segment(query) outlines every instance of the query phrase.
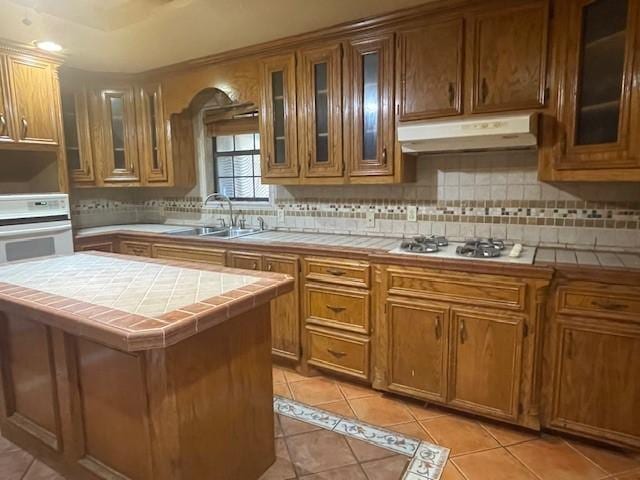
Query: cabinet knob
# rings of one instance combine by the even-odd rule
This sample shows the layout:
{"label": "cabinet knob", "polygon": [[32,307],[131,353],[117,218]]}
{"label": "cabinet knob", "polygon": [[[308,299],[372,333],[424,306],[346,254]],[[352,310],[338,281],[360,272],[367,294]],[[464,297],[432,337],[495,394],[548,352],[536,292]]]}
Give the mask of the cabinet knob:
{"label": "cabinet knob", "polygon": [[460,322],[460,333],[459,331],[460,337],[460,343],[463,345],[466,339],[466,332],[465,323],[464,319],[461,319]]}
{"label": "cabinet knob", "polygon": [[272,271],[273,268],[271,263],[270,262],[267,266],[267,271],[270,271],[268,272]]}
{"label": "cabinet knob", "polygon": [[387,148],[388,147],[384,146],[382,152],[382,163],[386,164],[387,162]]}
{"label": "cabinet knob", "polygon": [[253,262],[252,267],[253,270],[256,270],[258,265],[257,266],[257,262]]}
{"label": "cabinet knob", "polygon": [[4,113],[0,113],[0,135],[3,135],[7,133],[7,124],[6,120],[5,115]]}
{"label": "cabinet knob", "polygon": [[440,318],[439,316],[435,318],[435,335],[436,339],[440,339],[441,335],[441,327],[440,322]]}
{"label": "cabinet knob", "polygon": [[22,123],[22,137],[23,139],[26,138],[28,130],[28,123],[25,117],[22,117],[21,121]]}
{"label": "cabinet knob", "polygon": [[448,88],[448,94],[449,104],[452,108],[454,106],[455,96],[455,88],[453,82],[450,82]]}

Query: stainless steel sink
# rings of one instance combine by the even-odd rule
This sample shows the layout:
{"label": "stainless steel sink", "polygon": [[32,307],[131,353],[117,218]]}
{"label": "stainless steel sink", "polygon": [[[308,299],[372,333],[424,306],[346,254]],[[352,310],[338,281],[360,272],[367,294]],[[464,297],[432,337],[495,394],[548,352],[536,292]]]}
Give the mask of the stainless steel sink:
{"label": "stainless steel sink", "polygon": [[206,227],[196,227],[186,228],[182,230],[177,230],[165,233],[168,235],[191,236],[199,236],[203,237],[208,236],[220,238],[236,238],[261,232],[261,228],[215,227]]}

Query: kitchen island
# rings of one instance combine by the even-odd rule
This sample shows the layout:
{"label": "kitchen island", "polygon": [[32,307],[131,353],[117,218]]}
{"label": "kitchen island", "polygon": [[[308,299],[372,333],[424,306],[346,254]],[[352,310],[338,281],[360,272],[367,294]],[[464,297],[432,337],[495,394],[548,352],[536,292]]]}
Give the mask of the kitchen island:
{"label": "kitchen island", "polygon": [[249,272],[216,266],[97,253],[84,253],[0,265],[0,416],[2,434],[69,478],[192,479],[257,479],[275,460],[273,422],[269,301],[293,289],[293,280],[285,275],[263,272]]}

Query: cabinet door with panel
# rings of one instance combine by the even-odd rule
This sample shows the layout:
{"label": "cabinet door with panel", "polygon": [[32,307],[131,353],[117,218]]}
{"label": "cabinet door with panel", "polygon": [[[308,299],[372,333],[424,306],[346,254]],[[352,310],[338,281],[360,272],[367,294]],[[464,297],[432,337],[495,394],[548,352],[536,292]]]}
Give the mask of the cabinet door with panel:
{"label": "cabinet door with panel", "polygon": [[84,87],[72,92],[62,92],[62,101],[63,123],[67,162],[72,182],[77,185],[95,184],[95,178],[92,143],[89,119],[88,92]]}
{"label": "cabinet door with panel", "polygon": [[297,257],[281,255],[264,255],[263,260],[263,267],[265,271],[289,275],[295,279],[294,290],[271,301],[272,353],[277,356],[292,360],[299,360],[301,352],[300,339],[299,275],[299,261]]}
{"label": "cabinet door with panel", "polygon": [[386,307],[388,338],[388,389],[426,399],[445,402],[447,389],[447,360],[449,325],[449,308],[443,305],[389,298]]}
{"label": "cabinet door with panel", "polygon": [[[640,136],[636,134],[640,129],[640,88],[635,80],[640,70],[640,3],[630,0],[573,0],[559,3],[562,31],[561,39],[562,51],[558,62],[563,87],[559,93],[558,117],[555,167],[559,169],[592,169],[635,168],[640,166]],[[595,171],[589,180],[606,179]],[[627,175],[622,174],[609,180],[624,180]]]}
{"label": "cabinet door with panel", "polygon": [[640,447],[640,417],[637,412],[640,401],[640,380],[637,369],[640,364],[640,326],[576,317],[558,317],[554,368],[554,382],[550,426],[604,440]]}
{"label": "cabinet door with panel", "polygon": [[310,47],[299,52],[298,71],[299,98],[298,102],[299,114],[299,161],[303,163],[303,174],[308,177],[342,177],[344,170],[343,154],[342,105],[342,47],[340,43],[328,46]]}
{"label": "cabinet door with panel", "polygon": [[164,121],[164,114],[161,85],[157,83],[143,85],[136,88],[136,107],[139,160],[144,182],[152,184],[169,182],[169,174],[170,170],[166,150],[166,139]]}
{"label": "cabinet door with panel", "polygon": [[385,35],[377,37],[354,40],[348,43],[346,55],[348,67],[345,77],[345,88],[350,104],[350,113],[345,124],[346,151],[348,151],[349,171],[350,176],[370,176],[389,175],[393,173],[394,132],[393,100],[394,68],[393,35]]}
{"label": "cabinet door with panel", "polygon": [[262,174],[262,179],[299,177],[300,169],[298,158],[297,113],[296,104],[296,62],[295,53],[264,59],[261,63],[261,97],[262,105],[260,113],[261,154]]}
{"label": "cabinet door with panel", "polygon": [[102,179],[105,184],[114,184],[139,183],[140,179],[139,170],[134,88],[130,86],[125,87],[104,89],[97,91],[94,99],[95,107],[95,113],[92,117],[92,131],[99,140],[96,144],[95,158],[96,164],[101,169]]}
{"label": "cabinet door with panel", "polygon": [[549,6],[547,0],[541,0],[505,8],[502,4],[487,12],[481,11],[474,15],[473,21],[471,69],[473,90],[471,112],[494,112],[541,108],[545,104],[546,70]]}
{"label": "cabinet door with panel", "polygon": [[9,109],[9,89],[6,57],[0,54],[0,143],[15,141],[15,136],[13,131],[13,127],[9,119],[11,117]]}
{"label": "cabinet door with panel", "polygon": [[497,311],[490,312],[454,308],[451,315],[450,374],[450,382],[449,403],[467,410],[505,419],[516,420],[518,416],[523,342],[525,320],[521,317]]}
{"label": "cabinet door with panel", "polygon": [[56,73],[52,64],[32,58],[17,56],[8,56],[7,61],[14,128],[20,143],[54,145],[58,144],[59,107],[58,92],[56,85]]}
{"label": "cabinet door with panel", "polygon": [[398,78],[397,85],[397,101],[400,121],[409,121],[462,114],[462,103],[464,44],[464,18],[459,18],[434,19],[413,27],[401,30],[397,37]]}

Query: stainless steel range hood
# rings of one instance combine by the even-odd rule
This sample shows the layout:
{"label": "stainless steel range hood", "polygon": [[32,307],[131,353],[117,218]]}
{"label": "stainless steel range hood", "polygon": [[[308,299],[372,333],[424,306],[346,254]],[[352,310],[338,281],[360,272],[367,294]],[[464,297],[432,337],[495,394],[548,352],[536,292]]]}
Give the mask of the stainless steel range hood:
{"label": "stainless steel range hood", "polygon": [[403,152],[410,153],[455,151],[468,150],[483,150],[517,148],[535,148],[538,143],[537,137],[538,129],[538,114],[534,112],[521,114],[488,116],[459,119],[403,123],[399,124],[397,134]]}

